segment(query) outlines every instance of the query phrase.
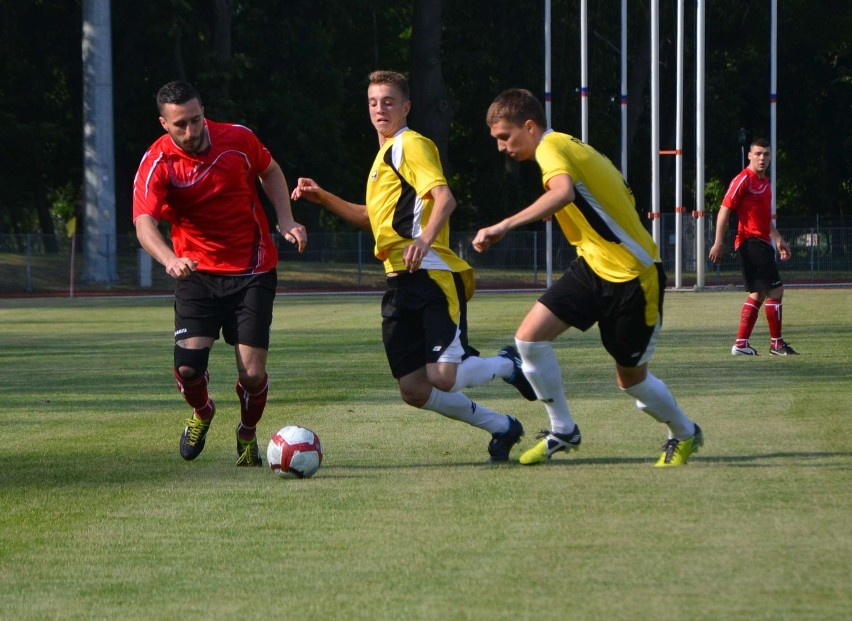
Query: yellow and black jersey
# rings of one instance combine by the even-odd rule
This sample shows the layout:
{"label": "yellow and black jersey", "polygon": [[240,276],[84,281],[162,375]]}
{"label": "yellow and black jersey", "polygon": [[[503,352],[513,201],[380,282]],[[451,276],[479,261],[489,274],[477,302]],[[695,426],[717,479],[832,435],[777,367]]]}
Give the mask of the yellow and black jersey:
{"label": "yellow and black jersey", "polygon": [[[374,161],[367,184],[366,204],[375,240],[375,256],[384,262],[386,273],[406,271],[402,258],[404,248],[419,236],[428,223],[434,203],[429,191],[440,185],[447,185],[437,148],[431,140],[408,128],[404,128],[383,143]],[[449,224],[447,223],[434,241],[430,251],[420,264],[423,269],[461,272],[473,269],[449,248]]]}
{"label": "yellow and black jersey", "polygon": [[566,237],[597,275],[610,282],[626,282],[644,273],[660,259],[657,247],[648,231],[643,227],[636,210],[633,193],[611,161],[588,145],[569,135],[549,130],[544,135],[535,152],[535,158],[541,169],[543,183],[546,187],[549,180],[562,173],[572,177],[576,199],[554,215]]}

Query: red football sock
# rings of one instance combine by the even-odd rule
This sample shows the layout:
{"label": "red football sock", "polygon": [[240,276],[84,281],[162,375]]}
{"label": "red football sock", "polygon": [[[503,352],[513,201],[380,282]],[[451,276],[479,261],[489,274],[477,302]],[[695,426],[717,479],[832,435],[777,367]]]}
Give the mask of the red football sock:
{"label": "red football sock", "polygon": [[240,437],[245,440],[251,439],[255,437],[255,429],[262,416],[267,401],[268,393],[268,375],[265,375],[261,383],[261,387],[256,393],[249,393],[238,380],[235,387],[240,401],[241,413],[241,425],[239,431]]}
{"label": "red football sock", "polygon": [[741,312],[740,322],[737,334],[737,346],[744,346],[750,337],[759,314],[761,302],[750,297],[748,297],[743,305]]}
{"label": "red football sock", "polygon": [[764,308],[767,320],[773,347],[779,347],[782,340],[782,299],[768,298],[767,297]]}
{"label": "red football sock", "polygon": [[208,388],[209,375],[206,371],[200,376],[188,380],[182,377],[176,368],[172,370],[177,383],[177,387],[184,397],[188,405],[194,409],[196,417],[202,420],[207,420],[213,417],[213,402],[209,399]]}

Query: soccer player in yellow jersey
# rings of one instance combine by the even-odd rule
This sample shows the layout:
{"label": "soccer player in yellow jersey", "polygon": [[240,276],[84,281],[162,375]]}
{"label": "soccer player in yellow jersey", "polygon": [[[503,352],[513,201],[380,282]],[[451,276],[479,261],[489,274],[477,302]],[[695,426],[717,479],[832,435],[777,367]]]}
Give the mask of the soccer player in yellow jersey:
{"label": "soccer player in yellow jersey", "polygon": [[457,204],[444,176],[436,146],[429,139],[407,128],[406,119],[411,107],[407,80],[399,73],[378,70],[370,75],[367,95],[370,119],[377,132],[380,148],[367,179],[366,204],[353,204],[321,188],[313,179],[299,178],[291,198],[303,198],[321,205],[356,226],[373,231],[376,257],[385,263],[388,287],[382,302],[382,334],[388,361],[405,403],[474,425],[492,434],[488,448],[491,462],[507,462],[510,450],[524,434],[520,421],[472,401],[460,391],[500,377],[517,388],[529,400],[537,399],[520,368],[521,358],[513,346],[507,346],[496,356],[484,359],[467,341],[466,303],[474,293],[473,269],[449,248],[449,217]]}
{"label": "soccer player in yellow jersey", "polygon": [[577,248],[578,257],[564,275],[541,296],[516,331],[515,343],[522,358],[522,370],[548,412],[551,429],[542,431],[541,442],[521,455],[520,463],[530,465],[549,459],[556,452],[578,449],[582,437],[569,409],[559,364],[550,342],[573,325],[584,332],[597,322],[603,345],[615,361],[617,383],[622,390],[635,399],[637,407],[670,428],[657,467],[681,466],[703,443],[703,432],[682,411],[665,383],[650,373],[647,365],[654,352],[661,323],[665,276],[655,243],[639,220],[632,191],[610,160],[576,138],[548,129],[544,108],[528,90],[510,89],[500,94],[489,107],[486,120],[499,151],[519,161],[535,159],[541,170],[545,193],[525,209],[477,233],[472,246],[482,253],[512,230],[554,214],[568,241]]}

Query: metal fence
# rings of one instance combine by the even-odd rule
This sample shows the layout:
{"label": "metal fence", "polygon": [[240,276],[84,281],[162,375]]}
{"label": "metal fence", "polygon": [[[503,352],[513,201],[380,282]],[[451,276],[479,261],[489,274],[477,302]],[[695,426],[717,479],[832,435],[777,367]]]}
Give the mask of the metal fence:
{"label": "metal fence", "polygon": [[[172,291],[174,285],[162,268],[141,249],[133,235],[118,235],[115,240],[69,240],[65,236],[24,235],[0,235],[0,296],[19,295],[65,295],[109,292],[120,293]],[[368,290],[384,288],[382,264],[373,257],[373,242],[370,235],[362,232],[330,233],[310,232],[307,251],[300,255],[281,239],[277,240],[281,257],[279,271],[280,289],[287,291],[334,290]],[[477,280],[479,288],[543,288],[547,282],[548,244],[544,231],[514,231],[485,254],[476,253],[470,245],[476,231],[452,234],[453,249],[477,270]],[[791,247],[792,259],[779,264],[785,283],[852,283],[852,227],[828,226],[816,219],[812,222],[796,221],[778,229]],[[692,287],[696,281],[696,225],[692,219],[683,218],[682,231],[682,287]],[[736,257],[732,253],[718,266],[704,259],[705,285],[740,285],[741,279]],[[671,213],[661,219],[661,252],[671,287],[675,282],[675,219]],[[552,240],[552,274],[557,279],[577,255],[554,222]],[[712,245],[714,237],[713,223],[709,219],[705,224],[705,253]],[[732,248],[733,233],[729,232],[728,249]]]}

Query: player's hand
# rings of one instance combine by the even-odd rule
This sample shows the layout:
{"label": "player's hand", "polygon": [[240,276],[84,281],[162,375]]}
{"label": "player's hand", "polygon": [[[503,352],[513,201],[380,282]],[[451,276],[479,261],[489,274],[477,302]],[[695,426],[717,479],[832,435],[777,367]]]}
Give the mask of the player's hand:
{"label": "player's hand", "polygon": [[781,261],[788,261],[791,257],[791,251],[788,244],[783,240],[779,240],[778,246],[780,254]]}
{"label": "player's hand", "polygon": [[724,251],[724,246],[721,244],[714,244],[711,248],[708,256],[710,260],[714,263],[718,263],[722,260]]}
{"label": "player's hand", "polygon": [[167,274],[171,277],[177,280],[182,280],[188,278],[191,273],[196,269],[198,262],[185,257],[177,257],[165,266]]}
{"label": "player's hand", "polygon": [[413,272],[420,268],[424,257],[428,254],[431,246],[423,241],[419,238],[416,238],[413,243],[405,248],[403,254],[403,261],[405,266],[409,272]]}
{"label": "player's hand", "polygon": [[307,178],[298,178],[296,185],[291,194],[291,200],[298,200],[302,198],[314,203],[321,204],[321,194],[323,190],[313,179]]}
{"label": "player's hand", "polygon": [[484,228],[479,230],[472,242],[472,246],[477,252],[482,253],[499,241],[505,236],[508,230],[501,222],[492,226]]}
{"label": "player's hand", "polygon": [[295,222],[292,222],[285,225],[279,225],[279,229],[283,235],[285,240],[292,244],[296,245],[299,253],[301,253],[305,250],[307,243],[307,232],[304,226]]}

